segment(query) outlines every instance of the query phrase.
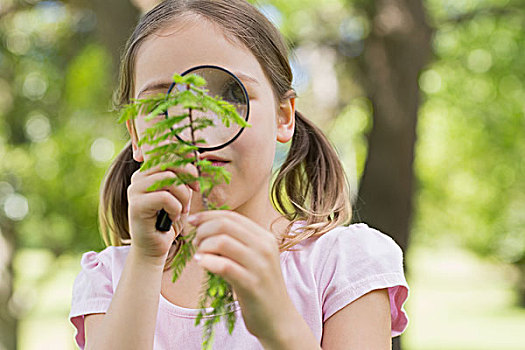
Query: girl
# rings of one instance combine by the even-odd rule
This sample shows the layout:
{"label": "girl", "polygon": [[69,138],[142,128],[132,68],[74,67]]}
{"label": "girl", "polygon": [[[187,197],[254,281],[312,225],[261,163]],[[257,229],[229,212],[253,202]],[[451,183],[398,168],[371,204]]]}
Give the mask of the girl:
{"label": "girl", "polygon": [[[120,107],[131,99],[166,91],[173,74],[198,65],[209,64],[223,67],[237,75],[246,87],[250,98],[250,124],[236,141],[222,149],[203,154],[213,159],[221,159],[232,176],[230,184],[216,185],[209,198],[218,205],[227,204],[233,210],[203,211],[198,184],[174,186],[153,192],[145,192],[154,182],[184,172],[197,176],[197,169],[191,164],[185,168],[138,170],[140,163],[147,159],[147,147],[136,145],[147,125],[140,117],[126,125],[132,139],[111,165],[101,193],[100,220],[103,236],[108,247],[100,252],[86,252],[81,259],[82,270],[75,280],[70,318],[77,331],[76,340],[79,347],[93,349],[201,349],[202,328],[193,326],[199,303],[199,295],[207,270],[223,276],[234,289],[237,320],[233,334],[229,335],[222,322],[215,327],[214,348],[222,349],[390,349],[392,337],[403,333],[408,321],[403,305],[409,293],[403,270],[401,249],[390,237],[363,224],[348,225],[351,213],[347,183],[338,155],[321,131],[295,109],[295,97],[286,46],[278,30],[254,7],[243,0],[169,0],[162,3],[143,16],[128,42],[123,57],[117,101]],[[176,283],[172,283],[170,264],[177,250],[177,237],[189,233],[191,226],[197,227],[195,259],[187,265]],[[276,142],[284,143],[293,140],[288,155],[270,189]],[[163,208],[174,222],[169,232],[155,230],[156,213]]]}

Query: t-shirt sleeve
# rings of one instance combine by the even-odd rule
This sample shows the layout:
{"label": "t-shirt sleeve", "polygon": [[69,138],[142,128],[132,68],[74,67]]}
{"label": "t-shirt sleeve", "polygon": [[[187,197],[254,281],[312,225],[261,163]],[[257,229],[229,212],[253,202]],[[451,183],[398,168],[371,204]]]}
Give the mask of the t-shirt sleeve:
{"label": "t-shirt sleeve", "polygon": [[330,246],[324,248],[326,256],[320,277],[320,284],[323,303],[323,322],[339,310],[370,291],[387,288],[390,300],[391,316],[391,331],[392,337],[399,335],[405,330],[408,324],[408,318],[403,306],[409,295],[409,288],[404,275],[403,266],[403,254],[401,249],[393,239],[377,230],[371,228],[364,224],[355,224],[336,232],[334,239],[325,240],[325,244]]}
{"label": "t-shirt sleeve", "polygon": [[78,346],[83,349],[85,345],[84,322],[84,315],[95,313],[105,313],[109,307],[113,294],[112,272],[110,266],[110,261],[105,257],[103,252],[99,253],[91,251],[83,254],[80,262],[81,270],[74,281],[72,293],[72,301],[69,319],[76,329],[77,333],[75,339]]}

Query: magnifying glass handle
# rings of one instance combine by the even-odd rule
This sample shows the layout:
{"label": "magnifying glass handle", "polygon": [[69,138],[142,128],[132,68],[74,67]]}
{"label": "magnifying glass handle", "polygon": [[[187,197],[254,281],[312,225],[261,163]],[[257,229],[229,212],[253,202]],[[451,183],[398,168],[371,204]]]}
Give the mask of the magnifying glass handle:
{"label": "magnifying glass handle", "polygon": [[165,232],[169,230],[172,224],[172,222],[167,213],[164,209],[161,209],[158,213],[156,222],[156,226],[155,226],[157,230]]}

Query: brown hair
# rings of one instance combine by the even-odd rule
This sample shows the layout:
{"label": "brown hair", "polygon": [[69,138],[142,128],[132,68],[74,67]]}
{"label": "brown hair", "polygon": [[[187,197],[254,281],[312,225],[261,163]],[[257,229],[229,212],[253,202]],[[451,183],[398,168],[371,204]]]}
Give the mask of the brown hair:
{"label": "brown hair", "polygon": [[[271,189],[271,199],[278,211],[291,221],[286,230],[288,233],[296,221],[305,221],[305,225],[300,228],[300,232],[282,236],[279,249],[283,251],[312,236],[319,236],[340,225],[347,225],[351,218],[351,206],[349,196],[349,185],[341,163],[335,150],[322,131],[296,110],[295,115],[295,129],[288,155],[278,172]],[[127,43],[122,57],[120,75],[120,84],[115,94],[115,107],[119,108],[130,102],[134,89],[134,68],[137,52],[144,39],[170,22],[187,14],[199,15],[220,26],[228,36],[237,40],[249,48],[258,61],[270,82],[275,96],[281,101],[295,95],[292,86],[292,72],[289,64],[287,46],[280,32],[257,8],[243,0],[168,0],[162,2],[142,17]],[[102,236],[106,245],[123,245],[130,244],[128,214],[127,188],[131,182],[131,176],[141,165],[132,158],[132,146],[130,141],[114,161],[107,173],[101,192],[99,211],[99,218]],[[166,265],[166,269],[175,253],[170,252]]]}

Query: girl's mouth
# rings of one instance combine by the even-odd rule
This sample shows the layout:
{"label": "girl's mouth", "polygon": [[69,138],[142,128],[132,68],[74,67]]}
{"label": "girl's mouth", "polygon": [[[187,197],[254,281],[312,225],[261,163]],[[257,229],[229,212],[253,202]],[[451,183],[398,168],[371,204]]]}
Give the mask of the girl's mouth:
{"label": "girl's mouth", "polygon": [[229,162],[214,160],[212,162],[213,167],[214,166],[223,166],[229,163]]}

